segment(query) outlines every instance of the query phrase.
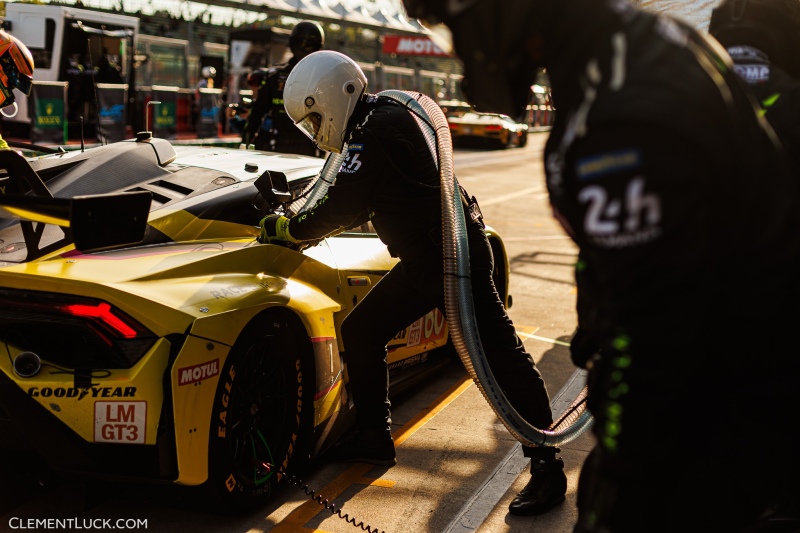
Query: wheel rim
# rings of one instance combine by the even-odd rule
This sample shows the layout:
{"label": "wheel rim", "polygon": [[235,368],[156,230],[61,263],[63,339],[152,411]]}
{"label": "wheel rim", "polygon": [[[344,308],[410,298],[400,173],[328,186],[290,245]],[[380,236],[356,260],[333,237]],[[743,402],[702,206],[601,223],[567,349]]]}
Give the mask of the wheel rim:
{"label": "wheel rim", "polygon": [[[274,336],[265,336],[248,348],[239,370],[246,378],[245,382],[231,391],[228,415],[230,431],[227,442],[232,463],[240,481],[252,487],[262,487],[277,475],[277,462],[282,456],[281,446],[286,446],[286,439],[282,434],[287,425],[287,418],[291,413],[291,401],[290,384],[281,363],[280,344]],[[263,468],[264,462],[274,466],[270,469]]]}

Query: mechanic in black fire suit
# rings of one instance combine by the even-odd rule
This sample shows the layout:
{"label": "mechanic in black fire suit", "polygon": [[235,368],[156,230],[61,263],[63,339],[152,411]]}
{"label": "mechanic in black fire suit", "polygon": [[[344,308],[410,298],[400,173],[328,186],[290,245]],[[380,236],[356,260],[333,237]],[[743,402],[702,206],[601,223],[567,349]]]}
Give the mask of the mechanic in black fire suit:
{"label": "mechanic in black fire suit", "polygon": [[[412,114],[391,99],[366,93],[366,78],[358,65],[344,54],[322,50],[302,60],[289,77],[284,95],[288,114],[323,150],[340,153],[346,141],[349,152],[329,192],[312,209],[290,218],[271,215],[262,220],[261,241],[311,241],[371,221],[379,237],[400,261],[351,312],[342,325],[344,352],[360,433],[334,451],[334,458],[392,465],[396,463],[394,443],[391,436],[386,345],[398,332],[434,308],[444,310],[444,297],[441,200],[439,173],[424,137]],[[479,333],[492,371],[519,413],[537,427],[549,427],[553,421],[545,382],[514,329],[492,280],[493,256],[480,218],[473,220],[467,213],[472,289]],[[557,447],[526,447],[525,452],[537,465],[531,485],[536,493],[525,510],[530,514],[542,513],[565,500],[566,479]]]}
{"label": "mechanic in black fire suit", "polygon": [[575,361],[589,368],[589,407],[595,418],[596,445],[584,465],[579,483],[577,532],[741,531],[778,509],[798,479],[798,433],[791,422],[797,412],[798,346],[790,332],[798,320],[798,190],[768,124],[757,114],[756,103],[720,45],[679,21],[638,10],[625,0],[461,0],[403,0],[410,16],[423,18],[430,27],[445,48],[452,47],[464,63],[464,91],[477,109],[520,115],[539,68],[547,68],[557,117],[545,148],[546,178],[554,214],[581,250],[579,323],[600,349],[590,361]]}
{"label": "mechanic in black fire suit", "polygon": [[[316,146],[308,138],[295,128],[293,123],[286,113],[283,96],[285,83],[294,66],[307,55],[321,49],[324,44],[324,31],[318,22],[302,21],[295,25],[290,36],[289,45],[293,55],[287,63],[268,69],[267,75],[262,78],[254,96],[254,101],[246,122],[242,142],[246,145],[253,144],[255,149],[314,156],[320,155]],[[269,128],[263,128],[262,124],[265,120],[271,123]]]}
{"label": "mechanic in black fire suit", "polygon": [[794,174],[800,181],[800,0],[726,0],[712,12],[708,32],[725,46],[733,61],[736,72],[747,82],[760,103],[765,116],[776,132],[792,165]]}

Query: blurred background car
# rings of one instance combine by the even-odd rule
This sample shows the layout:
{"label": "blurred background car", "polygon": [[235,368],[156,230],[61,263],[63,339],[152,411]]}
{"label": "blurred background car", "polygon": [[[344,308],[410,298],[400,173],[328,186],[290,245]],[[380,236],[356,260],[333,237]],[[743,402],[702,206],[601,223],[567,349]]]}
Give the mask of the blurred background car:
{"label": "blurred background car", "polygon": [[527,143],[527,137],[529,126],[525,123],[518,123],[507,115],[487,113],[468,112],[458,116],[447,117],[454,146],[491,146],[501,148],[509,148],[515,146],[524,147]]}
{"label": "blurred background car", "polygon": [[456,117],[460,117],[469,112],[473,111],[472,105],[467,102],[459,100],[440,100],[438,103],[447,118]]}

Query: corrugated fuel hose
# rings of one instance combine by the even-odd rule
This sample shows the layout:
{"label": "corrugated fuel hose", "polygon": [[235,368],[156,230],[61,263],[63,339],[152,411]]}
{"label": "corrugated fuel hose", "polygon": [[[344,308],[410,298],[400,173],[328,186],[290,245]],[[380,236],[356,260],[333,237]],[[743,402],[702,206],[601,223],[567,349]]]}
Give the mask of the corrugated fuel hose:
{"label": "corrugated fuel hose", "polygon": [[439,164],[443,225],[445,312],[452,341],[460,359],[471,377],[502,422],[513,436],[522,443],[529,446],[557,446],[574,440],[589,428],[593,420],[581,398],[576,398],[569,419],[563,418],[553,429],[539,429],[527,422],[511,405],[492,373],[480,340],[474,311],[471,286],[467,229],[462,206],[461,192],[455,177],[452,144],[448,122],[441,109],[432,99],[419,93],[395,90],[378,93],[392,99],[405,106],[416,119],[430,148],[434,159]]}

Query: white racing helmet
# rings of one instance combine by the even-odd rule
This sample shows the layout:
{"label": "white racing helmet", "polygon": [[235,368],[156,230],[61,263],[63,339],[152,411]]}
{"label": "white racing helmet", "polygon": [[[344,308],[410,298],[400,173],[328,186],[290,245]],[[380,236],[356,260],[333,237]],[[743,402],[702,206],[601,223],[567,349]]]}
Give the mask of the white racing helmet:
{"label": "white racing helmet", "polygon": [[285,108],[288,115],[295,123],[320,149],[340,154],[346,141],[345,132],[348,121],[367,86],[367,79],[359,65],[348,57],[338,52],[325,50],[312,53],[301,60],[292,70],[286,81],[283,94]]}

